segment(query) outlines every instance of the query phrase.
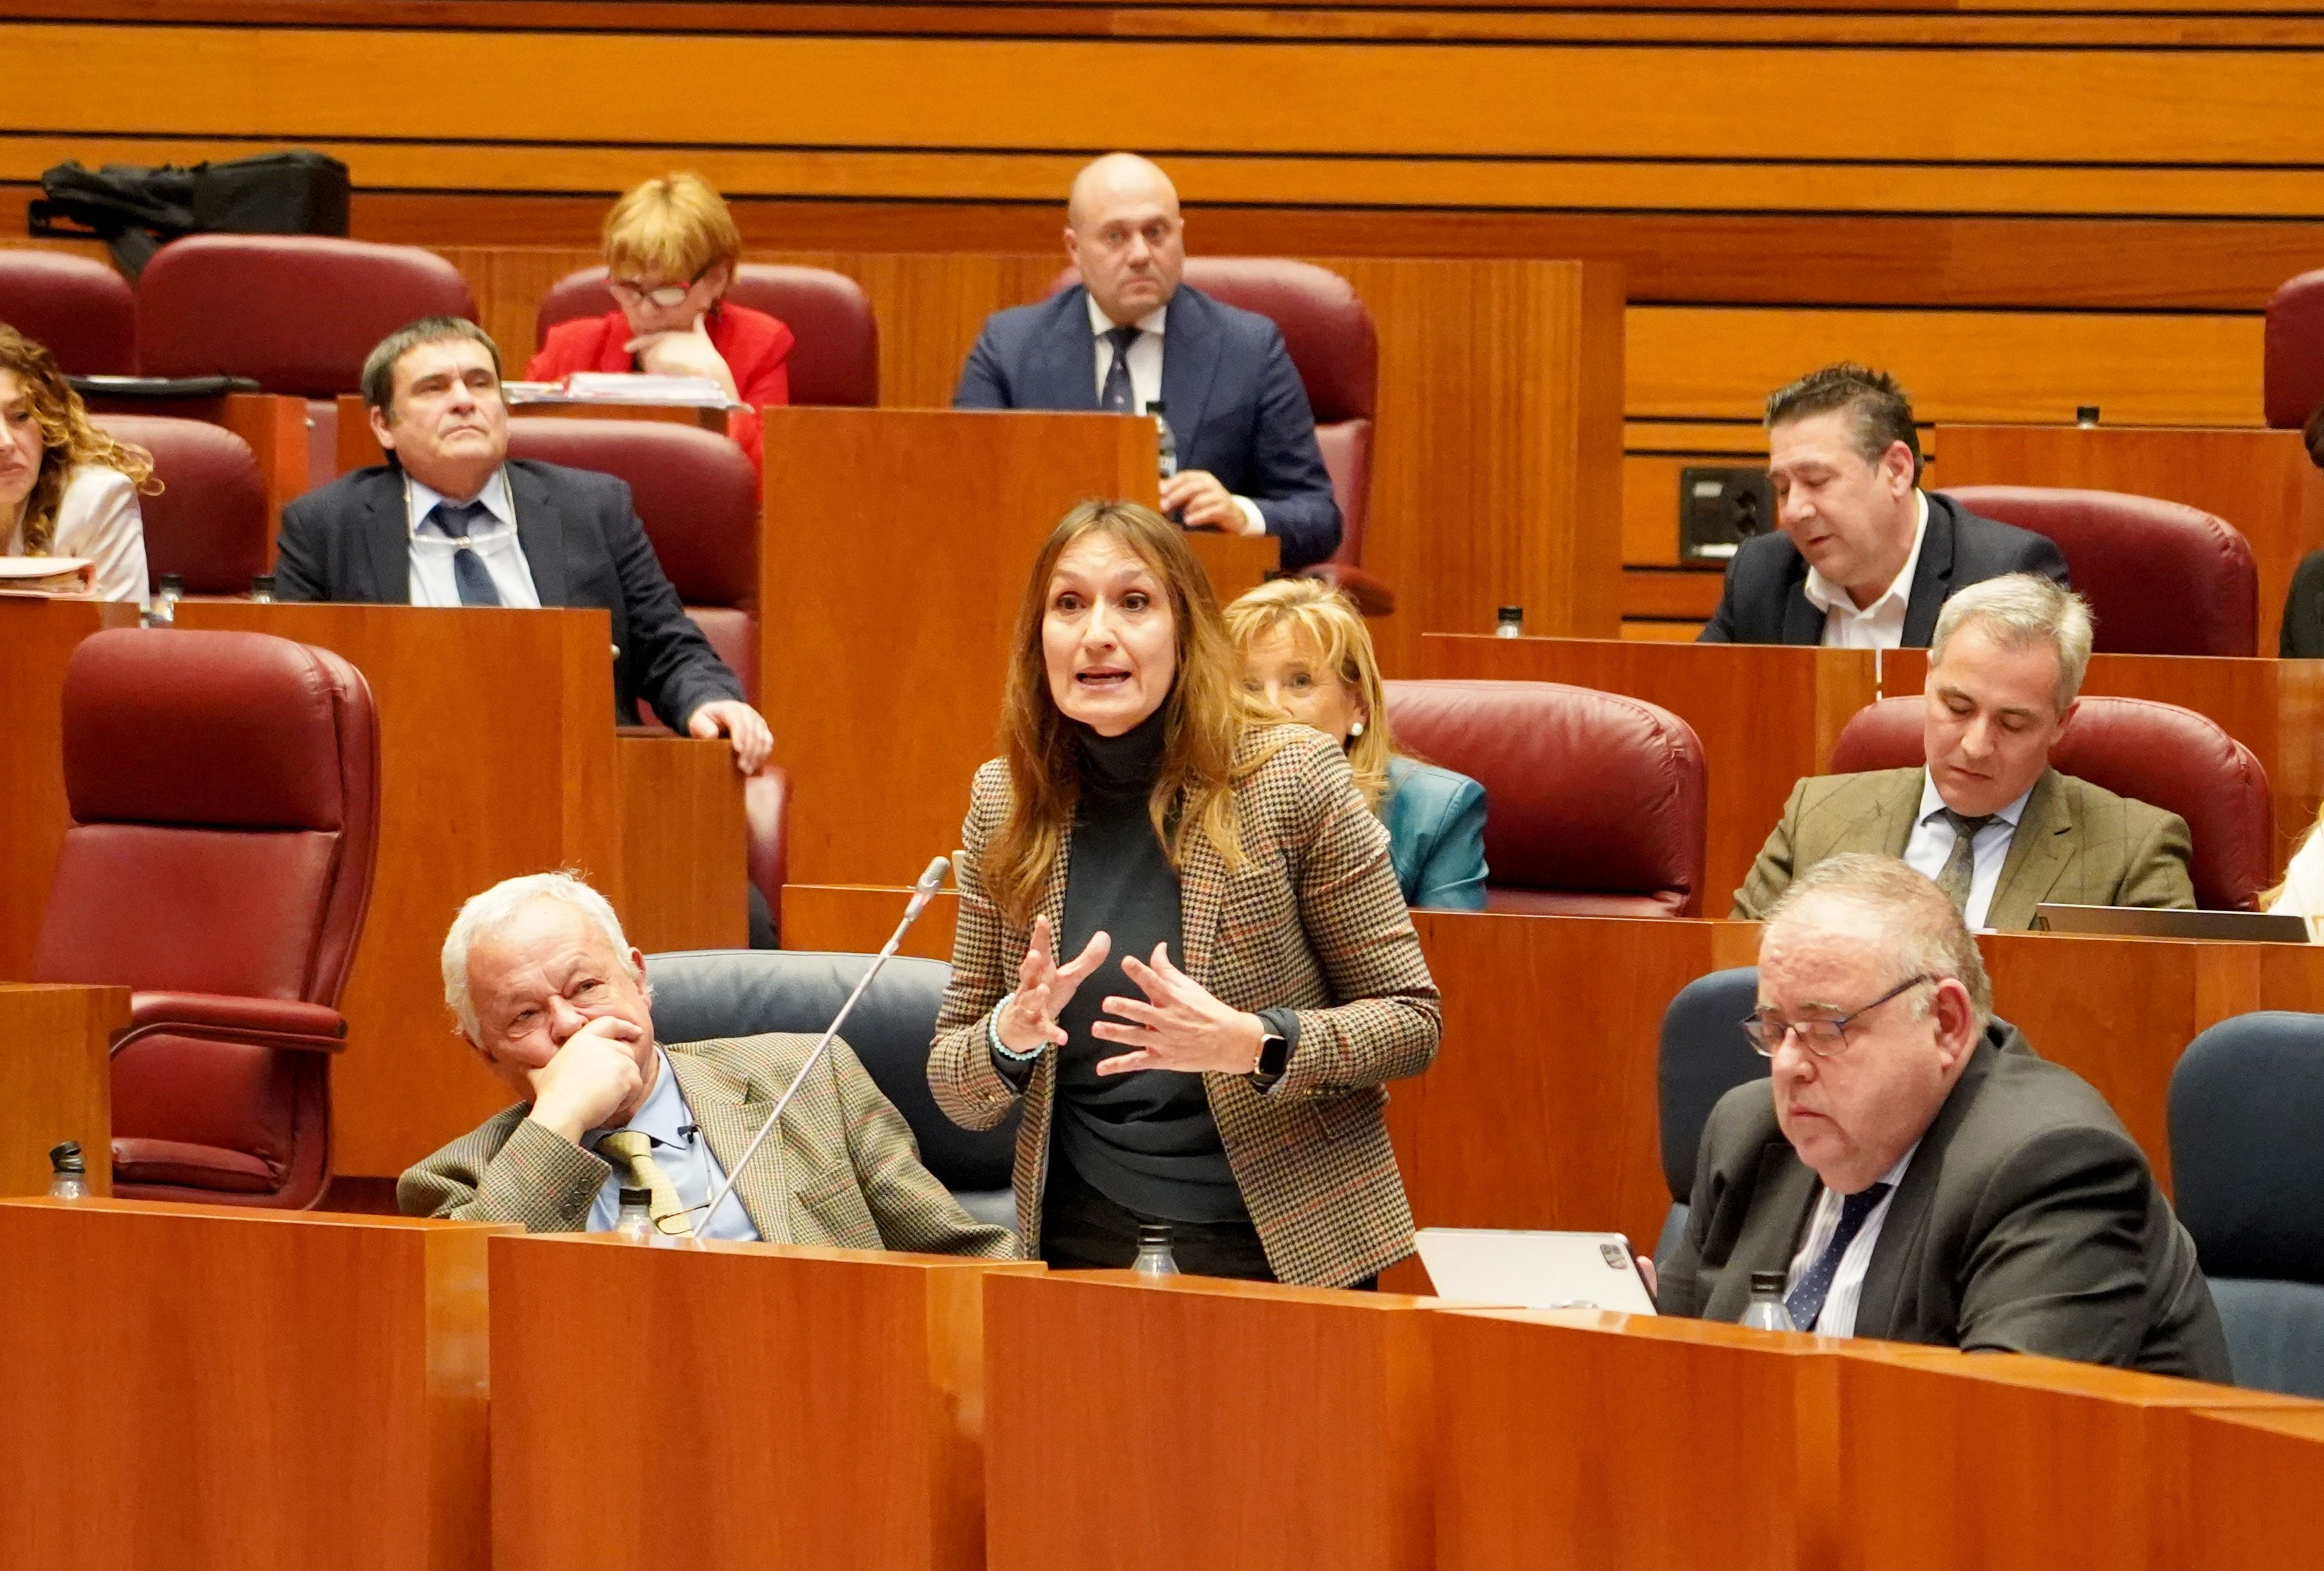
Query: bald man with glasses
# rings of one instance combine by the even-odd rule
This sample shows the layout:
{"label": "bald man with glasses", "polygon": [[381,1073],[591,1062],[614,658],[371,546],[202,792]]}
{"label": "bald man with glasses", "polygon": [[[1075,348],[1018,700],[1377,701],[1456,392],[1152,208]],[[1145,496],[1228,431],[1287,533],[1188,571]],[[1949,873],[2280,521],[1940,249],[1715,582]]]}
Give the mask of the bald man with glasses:
{"label": "bald man with glasses", "polygon": [[1761,936],[1757,1007],[1742,1026],[1772,1072],[1723,1096],[1703,1131],[1686,1231],[1660,1271],[1661,1312],[1705,1319],[1739,1319],[1754,1272],[1781,1273],[1791,1317],[1802,1330],[1989,1351],[2015,1351],[2220,1382],[2230,1379],[2225,1338],[2190,1240],[2159,1191],[2144,1156],[2099,1095],[2070,1071],[2037,1058],[2017,1030],[1990,1015],[1990,984],[1958,910],[1930,879],[1893,857],[1848,853],[1820,861],[1791,883]]}

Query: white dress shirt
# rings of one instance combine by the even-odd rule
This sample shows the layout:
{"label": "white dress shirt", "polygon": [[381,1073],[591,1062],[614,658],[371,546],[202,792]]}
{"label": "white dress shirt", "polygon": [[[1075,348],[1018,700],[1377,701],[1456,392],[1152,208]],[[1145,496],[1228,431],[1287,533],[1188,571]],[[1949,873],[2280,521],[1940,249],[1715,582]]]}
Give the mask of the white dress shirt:
{"label": "white dress shirt", "polygon": [[[1978,831],[1971,853],[1971,882],[1963,920],[1971,930],[1983,930],[2004,864],[2013,843],[2015,830],[2030,799],[2033,787],[1997,812],[1993,820]],[[1939,878],[1950,857],[1957,836],[1943,814],[1946,805],[1924,767],[1923,790],[1916,820],[1904,854],[1904,862],[1933,881]]]}
{"label": "white dress shirt", "polygon": [[[1879,1180],[1890,1185],[1845,1252],[1814,1325],[1798,1329],[1837,1337],[1852,1337],[1864,1280],[1886,1216],[1918,1145],[1917,1141]],[[1833,1237],[1840,1222],[1843,1197],[1825,1187],[1821,1190],[1800,1247],[1789,1265],[1785,1289],[1786,1297],[1819,1259]]]}
{"label": "white dress shirt", "polygon": [[[1126,353],[1134,409],[1143,413],[1162,398],[1162,372],[1167,310],[1167,301],[1135,324],[1141,330]],[[1102,408],[1105,383],[1114,355],[1113,342],[1106,337],[1116,326],[1091,295],[1084,294],[1093,337],[1094,386]],[[1264,516],[1255,501],[1239,495],[1232,497],[1243,519],[1245,535],[1259,535],[1266,531]],[[1173,436],[1184,438],[1184,428],[1173,423]],[[1171,416],[1166,406],[1165,419]]]}
{"label": "white dress shirt", "polygon": [[1898,575],[1870,605],[1858,610],[1844,587],[1833,584],[1811,565],[1804,587],[1805,598],[1826,615],[1823,647],[1858,649],[1892,649],[1900,648],[1910,595],[1926,532],[1928,504],[1925,494],[1915,489],[1916,527],[1911,550]]}
{"label": "white dress shirt", "polygon": [[[747,1242],[761,1240],[738,1195],[728,1197],[706,1228],[701,1209],[726,1175],[695,1123],[666,1052],[658,1048],[656,1081],[646,1100],[626,1124],[617,1127],[646,1134],[652,1142],[651,1160],[668,1176],[695,1224],[697,1237]],[[611,1232],[618,1217],[619,1191],[624,1183],[626,1166],[617,1162],[591,1205],[586,1232]],[[581,1143],[594,1152],[600,1141],[615,1128],[588,1131]]]}
{"label": "white dress shirt", "polygon": [[[136,488],[125,474],[105,465],[78,465],[69,472],[51,531],[48,556],[88,559],[94,563],[94,596],[99,600],[132,602],[143,607],[148,603],[148,565],[143,540],[142,517]],[[21,506],[9,531],[5,554],[14,558],[25,555]]]}
{"label": "white dress shirt", "polygon": [[407,519],[410,534],[410,604],[420,606],[459,606],[461,603],[454,562],[458,550],[471,548],[484,564],[505,607],[539,608],[540,601],[518,534],[512,499],[504,468],[495,472],[476,498],[489,512],[490,522],[472,524],[466,549],[429,516],[439,502],[461,505],[461,500],[447,498],[406,473]]}

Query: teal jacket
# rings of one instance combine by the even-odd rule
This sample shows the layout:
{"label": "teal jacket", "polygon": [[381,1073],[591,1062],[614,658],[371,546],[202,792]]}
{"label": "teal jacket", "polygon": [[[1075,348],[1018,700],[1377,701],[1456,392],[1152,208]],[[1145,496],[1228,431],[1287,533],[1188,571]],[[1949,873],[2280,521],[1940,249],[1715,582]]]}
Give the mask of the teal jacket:
{"label": "teal jacket", "polygon": [[1488,802],[1482,787],[1472,779],[1445,769],[1395,756],[1388,767],[1389,787],[1379,810],[1391,836],[1392,862],[1407,905],[1414,908],[1481,910],[1486,904],[1484,837]]}

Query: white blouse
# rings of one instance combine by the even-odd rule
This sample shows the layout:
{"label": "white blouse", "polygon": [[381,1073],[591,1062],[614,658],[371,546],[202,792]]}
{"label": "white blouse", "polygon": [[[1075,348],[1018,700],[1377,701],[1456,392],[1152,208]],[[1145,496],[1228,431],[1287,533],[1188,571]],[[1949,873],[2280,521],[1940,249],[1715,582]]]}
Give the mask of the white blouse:
{"label": "white blouse", "polygon": [[2301,916],[2307,919],[2311,942],[2324,942],[2324,835],[2311,830],[2289,866],[2282,893],[2269,909],[2272,912]]}
{"label": "white blouse", "polygon": [[[148,602],[148,577],[137,489],[125,474],[104,465],[81,465],[71,469],[61,498],[49,550],[51,556],[87,558],[93,560],[95,596],[105,601],[131,601],[143,607]],[[5,555],[24,556],[21,511],[7,539]]]}

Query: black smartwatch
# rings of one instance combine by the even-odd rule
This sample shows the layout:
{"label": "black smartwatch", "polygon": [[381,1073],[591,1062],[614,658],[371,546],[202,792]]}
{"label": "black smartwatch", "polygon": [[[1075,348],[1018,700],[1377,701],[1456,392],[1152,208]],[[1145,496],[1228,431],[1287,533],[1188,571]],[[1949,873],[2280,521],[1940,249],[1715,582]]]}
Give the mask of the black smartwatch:
{"label": "black smartwatch", "polygon": [[1250,1077],[1264,1086],[1280,1079],[1286,1069],[1290,1048],[1289,1040],[1281,1034],[1269,1030],[1263,1035],[1257,1063]]}

